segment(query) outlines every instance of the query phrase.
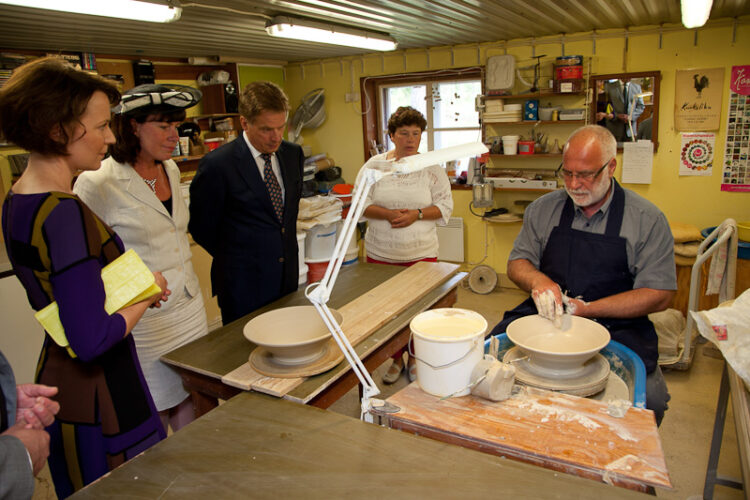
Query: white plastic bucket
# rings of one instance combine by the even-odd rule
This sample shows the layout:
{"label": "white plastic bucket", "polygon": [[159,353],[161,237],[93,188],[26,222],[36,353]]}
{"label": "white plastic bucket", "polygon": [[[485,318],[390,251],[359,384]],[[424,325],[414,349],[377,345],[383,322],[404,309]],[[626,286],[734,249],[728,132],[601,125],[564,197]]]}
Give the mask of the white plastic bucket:
{"label": "white plastic bucket", "polygon": [[517,155],[517,147],[520,136],[516,135],[509,135],[507,136],[502,136],[503,146],[503,153],[506,155]]}
{"label": "white plastic bucket", "polygon": [[475,365],[482,360],[484,335],[488,326],[484,317],[473,311],[456,308],[439,308],[423,312],[412,319],[410,326],[413,338],[417,372],[417,380],[423,391],[439,397],[468,395],[470,391],[471,375]]}
{"label": "white plastic bucket", "polygon": [[[349,265],[358,262],[359,251],[359,247],[357,237],[358,230],[356,228],[349,242],[347,248],[345,252],[344,259],[341,265]],[[339,236],[343,228],[343,220],[339,229]]]}
{"label": "white plastic bucket", "polygon": [[304,263],[300,266],[299,270],[298,281],[298,286],[303,285],[307,283],[308,275],[308,266]]}
{"label": "white plastic bucket", "polygon": [[305,260],[330,260],[333,254],[335,245],[338,226],[338,221],[325,225],[318,224],[307,231],[305,242]]}

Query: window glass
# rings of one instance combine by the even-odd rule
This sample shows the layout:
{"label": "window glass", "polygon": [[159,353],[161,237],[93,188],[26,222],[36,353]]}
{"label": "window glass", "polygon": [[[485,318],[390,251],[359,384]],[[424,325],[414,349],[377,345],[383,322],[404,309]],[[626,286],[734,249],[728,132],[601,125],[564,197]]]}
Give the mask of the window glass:
{"label": "window glass", "polygon": [[[394,148],[387,131],[388,118],[401,106],[410,106],[419,111],[425,116],[427,116],[426,104],[427,88],[425,84],[400,86],[385,87],[383,90],[383,98],[384,108],[382,116],[382,127],[386,151]],[[420,154],[428,150],[428,141],[426,137],[426,133],[423,133],[419,149]]]}
{"label": "window glass", "polygon": [[475,108],[475,97],[481,93],[481,84],[478,80],[459,82],[442,82],[433,85],[433,92],[434,112],[433,123],[435,129],[444,128],[468,127],[479,128],[479,116]]}
{"label": "window glass", "polygon": [[[477,141],[481,141],[481,133],[477,130],[463,130],[457,131],[437,131],[434,133],[435,149],[439,149],[447,147],[459,145]],[[456,172],[468,171],[469,160],[467,157],[459,161],[456,168]]]}
{"label": "window glass", "polygon": [[[410,106],[420,111],[427,119],[427,128],[423,134],[419,149],[420,153],[455,145],[481,140],[481,132],[478,113],[475,108],[475,98],[482,93],[480,79],[473,79],[450,81],[427,81],[402,85],[381,86],[382,103],[381,116],[381,134],[384,151],[391,150],[394,146],[387,132],[387,122],[392,113],[401,106]],[[459,163],[458,171],[466,170],[468,164],[468,160]]]}

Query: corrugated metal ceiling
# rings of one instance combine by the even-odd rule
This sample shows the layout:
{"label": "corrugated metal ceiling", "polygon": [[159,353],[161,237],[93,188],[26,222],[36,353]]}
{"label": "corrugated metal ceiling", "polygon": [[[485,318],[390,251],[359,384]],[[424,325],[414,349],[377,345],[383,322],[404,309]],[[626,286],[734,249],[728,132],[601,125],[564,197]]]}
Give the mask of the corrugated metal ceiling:
{"label": "corrugated metal ceiling", "polygon": [[[278,15],[289,15],[388,33],[398,41],[401,49],[486,42],[598,30],[675,23],[680,24],[680,0],[412,0],[223,0],[184,1],[181,20],[170,24],[155,24],[0,5],[0,49],[27,49],[51,51],[77,51],[158,57],[222,56],[228,60],[299,61],[360,54],[363,50],[271,38],[264,30],[266,19]],[[737,17],[750,14],[750,0],[714,0],[710,19]]]}

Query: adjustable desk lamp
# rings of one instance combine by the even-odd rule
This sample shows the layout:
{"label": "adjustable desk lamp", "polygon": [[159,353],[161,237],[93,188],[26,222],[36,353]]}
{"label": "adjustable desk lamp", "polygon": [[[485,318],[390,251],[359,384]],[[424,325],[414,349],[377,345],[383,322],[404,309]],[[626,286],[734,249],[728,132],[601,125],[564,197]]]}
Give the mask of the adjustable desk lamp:
{"label": "adjustable desk lamp", "polygon": [[489,151],[481,141],[441,149],[421,154],[409,156],[396,161],[390,160],[370,160],[363,165],[364,172],[352,195],[352,203],[344,223],[341,235],[337,240],[333,253],[321,282],[309,284],[304,294],[316,309],[363,387],[363,395],[361,403],[361,419],[368,422],[374,422],[370,411],[374,406],[383,408],[387,405],[384,400],[372,399],[380,393],[378,388],[336,320],[327,305],[332,290],[334,286],[350,240],[356,227],[356,223],[364,212],[366,198],[373,185],[385,176],[416,172],[429,166],[466,157],[478,156]]}

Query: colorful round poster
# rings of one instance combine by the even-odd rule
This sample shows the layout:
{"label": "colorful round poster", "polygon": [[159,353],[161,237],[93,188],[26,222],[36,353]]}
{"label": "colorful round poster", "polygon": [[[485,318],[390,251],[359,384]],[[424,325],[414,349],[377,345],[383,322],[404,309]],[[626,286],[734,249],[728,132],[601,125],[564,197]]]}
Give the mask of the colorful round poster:
{"label": "colorful round poster", "polygon": [[706,170],[711,166],[713,158],[713,150],[711,144],[705,139],[696,138],[690,140],[684,144],[681,153],[681,160],[684,166],[692,170]]}

